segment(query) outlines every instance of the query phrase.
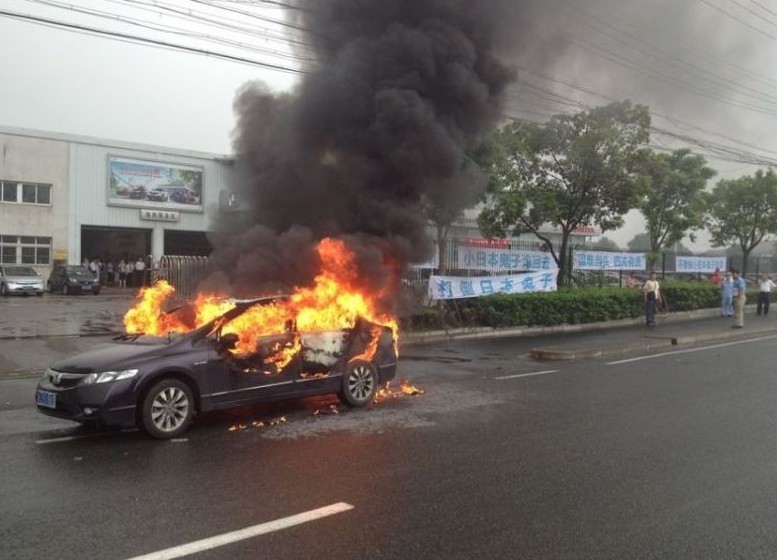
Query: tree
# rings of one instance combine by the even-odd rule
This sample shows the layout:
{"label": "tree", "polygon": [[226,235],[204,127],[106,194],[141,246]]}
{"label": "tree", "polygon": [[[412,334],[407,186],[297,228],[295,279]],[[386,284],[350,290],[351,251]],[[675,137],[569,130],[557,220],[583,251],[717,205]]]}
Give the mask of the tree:
{"label": "tree", "polygon": [[708,180],[717,173],[711,168],[706,166],[705,158],[686,149],[679,149],[669,154],[649,153],[643,163],[643,169],[640,179],[643,183],[644,195],[640,209],[646,220],[647,225],[648,251],[653,258],[649,258],[652,266],[664,248],[674,246],[686,236],[690,230],[702,227],[704,223],[705,199],[705,188]]}
{"label": "tree", "polygon": [[616,252],[620,251],[620,248],[616,242],[612,240],[605,236],[603,236],[593,244],[590,249],[600,251],[607,251]]}
{"label": "tree", "polygon": [[741,249],[743,262],[741,273],[746,274],[750,253],[771,233],[777,232],[777,175],[771,169],[766,172],[759,170],[752,176],[744,176],[737,179],[720,181],[708,196],[708,211],[706,215],[706,222],[711,234],[713,244],[718,247],[734,243]]}
{"label": "tree", "polygon": [[650,241],[647,233],[641,233],[636,235],[627,243],[627,247],[629,251],[636,252],[646,252],[650,250]]}
{"label": "tree", "polygon": [[[496,237],[531,232],[546,244],[558,266],[560,283],[569,274],[568,253],[570,234],[580,225],[598,225],[605,231],[619,227],[623,222],[623,215],[638,204],[640,194],[636,180],[636,171],[649,136],[650,118],[646,107],[623,102],[600,107],[570,115],[557,115],[545,124],[513,123],[496,132],[491,152],[485,166],[491,177],[489,196],[477,222],[485,236]],[[557,247],[540,231],[541,225],[549,223],[560,228],[561,240]]]}

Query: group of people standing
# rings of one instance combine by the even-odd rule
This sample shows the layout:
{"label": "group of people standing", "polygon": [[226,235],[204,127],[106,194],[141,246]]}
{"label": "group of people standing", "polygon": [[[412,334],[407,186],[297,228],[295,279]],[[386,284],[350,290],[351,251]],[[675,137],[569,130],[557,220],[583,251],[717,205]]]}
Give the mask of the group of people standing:
{"label": "group of people standing", "polygon": [[91,270],[96,279],[103,285],[112,285],[118,287],[143,287],[149,285],[150,275],[150,270],[152,267],[151,257],[145,259],[139,256],[136,260],[131,259],[111,260],[104,262],[99,259],[90,260],[85,258],[82,264]]}
{"label": "group of people standing", "polygon": [[[721,278],[718,270],[711,279],[721,287],[721,317],[734,317],[732,328],[742,328],[744,324],[744,308],[746,300],[746,283],[737,269],[733,268]],[[756,310],[756,316],[768,316],[770,305],[771,293],[777,286],[764,272],[758,281],[758,294]]]}
{"label": "group of people standing", "polygon": [[[721,306],[720,313],[721,317],[733,317],[731,328],[739,329],[744,327],[744,311],[746,300],[746,283],[738,269],[732,268],[723,275],[717,269],[710,280],[721,288]],[[656,273],[652,271],[642,287],[645,306],[645,314],[646,326],[656,326],[655,318],[657,310],[664,302],[663,297]],[[758,283],[759,289],[756,312],[757,316],[768,316],[770,305],[771,293],[777,286],[766,274],[762,274]]]}

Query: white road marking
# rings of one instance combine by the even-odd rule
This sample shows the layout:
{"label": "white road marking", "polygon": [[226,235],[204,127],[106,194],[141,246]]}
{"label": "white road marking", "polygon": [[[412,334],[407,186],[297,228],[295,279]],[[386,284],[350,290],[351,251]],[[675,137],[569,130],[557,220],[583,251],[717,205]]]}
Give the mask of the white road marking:
{"label": "white road marking", "polygon": [[519,374],[505,376],[495,377],[494,380],[505,380],[512,379],[542,375],[556,373],[560,370],[547,370],[545,371],[535,372],[531,373]]}
{"label": "white road marking", "polygon": [[132,428],[128,429],[122,430],[118,432],[106,432],[76,436],[69,436],[56,438],[37,440],[35,444],[43,445],[47,444],[64,442],[83,439],[87,439],[97,437],[101,437],[110,435],[114,435],[117,433],[131,433],[140,431],[136,428]]}
{"label": "white road marking", "polygon": [[169,560],[186,556],[265,534],[351,510],[355,507],[347,503],[341,502],[335,504],[246,528],[159,551],[129,559],[130,560]]}
{"label": "white road marking", "polygon": [[627,359],[610,362],[607,362],[607,365],[616,365],[667,356],[708,350],[755,342],[770,340],[777,338],[777,335],[772,335],[757,338],[718,344],[702,347],[679,350],[643,356]]}

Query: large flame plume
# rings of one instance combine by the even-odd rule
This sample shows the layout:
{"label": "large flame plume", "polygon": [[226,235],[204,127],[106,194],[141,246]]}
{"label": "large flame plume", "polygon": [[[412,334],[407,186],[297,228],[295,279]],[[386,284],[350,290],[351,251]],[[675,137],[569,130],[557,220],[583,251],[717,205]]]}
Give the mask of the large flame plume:
{"label": "large flame plume", "polygon": [[[378,303],[385,294],[372,293],[360,285],[354,255],[343,241],[325,237],[316,247],[322,267],[312,286],[298,288],[287,298],[267,305],[255,306],[225,325],[222,334],[234,333],[239,337],[234,354],[249,354],[255,351],[257,340],[261,337],[287,332],[289,319],[296,321],[296,331],[314,332],[352,328],[359,318],[391,328],[396,336],[398,325],[395,317],[380,310]],[[140,291],[138,302],[124,316],[124,325],[127,332],[157,335],[186,332],[205,324],[233,308],[235,303],[222,294],[198,294],[193,303],[194,313],[189,316],[163,311],[176,290],[164,280]],[[281,369],[299,349],[299,340],[294,340],[292,345],[279,345],[276,352],[270,352],[277,366]]]}

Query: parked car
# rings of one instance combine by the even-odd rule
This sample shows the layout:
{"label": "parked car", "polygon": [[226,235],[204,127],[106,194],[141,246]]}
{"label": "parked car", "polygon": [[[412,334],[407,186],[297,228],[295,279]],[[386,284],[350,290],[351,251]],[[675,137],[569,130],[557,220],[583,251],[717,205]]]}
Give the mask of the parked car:
{"label": "parked car", "polygon": [[170,200],[178,203],[187,204],[194,204],[197,202],[197,198],[194,192],[190,189],[186,187],[167,187],[167,192],[168,190]]}
{"label": "parked car", "polygon": [[156,188],[148,192],[147,197],[148,201],[165,202],[168,200],[168,194],[162,189]]}
{"label": "parked car", "polygon": [[[240,302],[224,315],[186,334],[163,336],[128,334],[52,364],[38,382],[35,399],[38,410],[45,414],[78,422],[96,422],[106,425],[136,425],[153,437],[162,439],[176,437],[188,427],[195,413],[255,404],[259,402],[333,393],[353,407],[365,406],[373,400],[379,385],[395,378],[397,355],[391,328],[360,320],[351,329],[301,334],[292,319],[287,320],[284,331],[259,338],[253,354],[235,356],[231,351],[237,343],[237,335],[229,331],[231,322],[255,305],[265,305],[279,298],[264,298]],[[287,359],[280,362],[276,358],[283,352],[289,352]]]}
{"label": "parked car", "polygon": [[48,292],[55,292],[60,291],[65,295],[81,293],[87,291],[97,295],[100,293],[100,284],[90,269],[84,266],[74,265],[58,265],[53,268],[47,283]]}
{"label": "parked car", "polygon": [[142,186],[135,186],[130,190],[129,195],[129,199],[146,199],[147,195],[146,187]]}
{"label": "parked car", "polygon": [[8,296],[12,294],[35,294],[40,297],[44,291],[44,280],[35,269],[29,266],[19,265],[0,265],[0,295],[4,296]]}

